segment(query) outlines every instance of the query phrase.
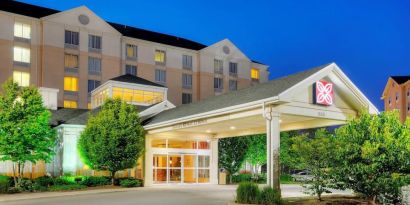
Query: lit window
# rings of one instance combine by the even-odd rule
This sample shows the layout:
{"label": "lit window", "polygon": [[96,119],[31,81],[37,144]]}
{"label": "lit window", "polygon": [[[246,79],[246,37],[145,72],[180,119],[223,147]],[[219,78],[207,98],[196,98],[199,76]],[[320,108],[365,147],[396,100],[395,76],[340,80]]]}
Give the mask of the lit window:
{"label": "lit window", "polygon": [[251,71],[251,79],[254,80],[259,80],[260,76],[259,70],[254,68],[252,68]]}
{"label": "lit window", "polygon": [[77,102],[75,101],[64,100],[64,108],[77,108]]}
{"label": "lit window", "polygon": [[31,26],[28,24],[21,23],[17,22],[15,22],[14,27],[14,36],[17,37],[21,38],[30,39],[31,37]]}
{"label": "lit window", "polygon": [[121,99],[129,103],[149,104],[153,104],[164,101],[163,100],[163,93],[157,92],[138,90],[128,89],[124,88],[114,87],[112,91],[113,91],[112,97]]}
{"label": "lit window", "polygon": [[161,50],[155,50],[155,62],[161,64],[165,64],[165,51]]}
{"label": "lit window", "polygon": [[127,44],[126,47],[126,54],[128,59],[136,59],[137,57],[137,46],[135,45]]}
{"label": "lit window", "polygon": [[15,48],[14,46],[14,61],[18,62],[29,63],[30,63],[30,49],[16,46]]}
{"label": "lit window", "polygon": [[64,58],[65,62],[64,63],[66,68],[77,68],[79,67],[78,62],[78,56],[76,55],[69,54],[65,54],[65,60]]}
{"label": "lit window", "polygon": [[30,74],[26,72],[14,71],[13,74],[13,78],[14,82],[16,82],[19,86],[23,86],[24,87],[29,86],[30,80]]}
{"label": "lit window", "polygon": [[75,92],[78,91],[78,79],[75,77],[64,77],[64,90],[67,91],[71,91]]}

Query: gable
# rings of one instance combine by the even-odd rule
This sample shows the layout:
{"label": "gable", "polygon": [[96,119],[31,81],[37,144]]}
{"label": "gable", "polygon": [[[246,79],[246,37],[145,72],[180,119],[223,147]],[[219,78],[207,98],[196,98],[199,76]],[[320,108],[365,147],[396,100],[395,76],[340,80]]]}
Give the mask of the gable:
{"label": "gable", "polygon": [[220,41],[201,50],[200,51],[201,53],[215,55],[216,57],[224,60],[233,61],[238,60],[236,61],[245,60],[250,61],[250,59],[240,50],[229,40],[227,39],[223,39],[225,40]]}
{"label": "gable", "polygon": [[98,32],[115,34],[116,35],[122,35],[109,24],[98,16],[93,12],[85,6],[81,6],[76,8],[61,12],[48,16],[41,18],[43,20],[47,22],[51,22],[75,27],[81,27],[91,31]]}

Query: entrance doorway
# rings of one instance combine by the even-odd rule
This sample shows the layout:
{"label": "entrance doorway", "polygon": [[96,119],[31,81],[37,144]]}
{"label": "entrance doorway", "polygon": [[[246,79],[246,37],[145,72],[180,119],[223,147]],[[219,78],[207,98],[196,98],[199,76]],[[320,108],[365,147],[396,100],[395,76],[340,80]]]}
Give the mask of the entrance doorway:
{"label": "entrance doorway", "polygon": [[171,152],[167,154],[153,154],[153,179],[154,183],[159,184],[186,184],[205,183],[209,183],[209,173],[210,159],[209,155],[201,155],[197,153],[173,153]]}

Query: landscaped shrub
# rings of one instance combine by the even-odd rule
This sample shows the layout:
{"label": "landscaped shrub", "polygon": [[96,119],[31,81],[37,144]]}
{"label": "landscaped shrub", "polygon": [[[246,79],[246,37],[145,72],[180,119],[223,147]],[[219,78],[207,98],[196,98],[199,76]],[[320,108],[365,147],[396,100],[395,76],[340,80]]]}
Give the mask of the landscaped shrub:
{"label": "landscaped shrub", "polygon": [[234,175],[233,174],[232,179],[233,183],[250,182],[252,181],[252,175],[249,173],[240,173],[242,174]]}
{"label": "landscaped shrub", "polygon": [[59,178],[55,178],[53,181],[53,185],[70,185],[75,184],[74,182],[70,181],[63,177],[57,177]]}
{"label": "landscaped shrub", "polygon": [[236,191],[236,201],[237,203],[248,204],[254,204],[258,203],[258,202],[260,191],[257,184],[249,182],[241,182],[238,187]]}
{"label": "landscaped shrub", "polygon": [[0,193],[7,193],[9,189],[11,186],[11,178],[7,176],[0,176]]}
{"label": "landscaped shrub", "polygon": [[90,176],[88,177],[84,177],[86,178],[79,183],[82,185],[84,185],[90,187],[101,186],[106,185],[110,185],[111,183],[110,178],[101,176]]}
{"label": "landscaped shrub", "polygon": [[70,184],[68,185],[54,185],[50,187],[49,188],[50,191],[63,191],[74,190],[78,190],[88,188],[84,185],[76,184]]}
{"label": "landscaped shrub", "polygon": [[33,182],[29,179],[22,179],[20,183],[20,187],[22,190],[23,191],[30,192],[34,191]]}
{"label": "landscaped shrub", "polygon": [[266,187],[261,191],[260,196],[258,202],[259,204],[270,205],[280,205],[281,203],[281,194],[276,190],[270,187]]}
{"label": "landscaped shrub", "polygon": [[129,188],[130,187],[140,187],[142,184],[141,180],[136,179],[132,178],[126,178],[128,179],[124,179],[120,180],[120,186]]}
{"label": "landscaped shrub", "polygon": [[48,176],[41,176],[43,177],[39,177],[33,180],[35,185],[38,186],[44,187],[48,187],[54,184],[54,179]]}

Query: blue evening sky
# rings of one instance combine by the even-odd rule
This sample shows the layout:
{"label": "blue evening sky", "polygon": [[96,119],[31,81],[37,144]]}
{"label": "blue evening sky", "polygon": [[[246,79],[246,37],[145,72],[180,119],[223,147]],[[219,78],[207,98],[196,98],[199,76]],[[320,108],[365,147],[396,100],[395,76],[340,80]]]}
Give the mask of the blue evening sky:
{"label": "blue evening sky", "polygon": [[60,10],[64,10],[79,6],[85,5],[101,17],[106,20],[187,38],[208,45],[212,44],[226,38],[230,39],[250,58],[270,65],[270,79],[274,78],[331,62],[336,62],[353,81],[370,99],[380,109],[384,108],[380,97],[387,79],[389,75],[410,75],[410,1],[404,0],[293,0],[210,0],[206,1],[198,0],[110,0],[21,0],[21,1]]}

